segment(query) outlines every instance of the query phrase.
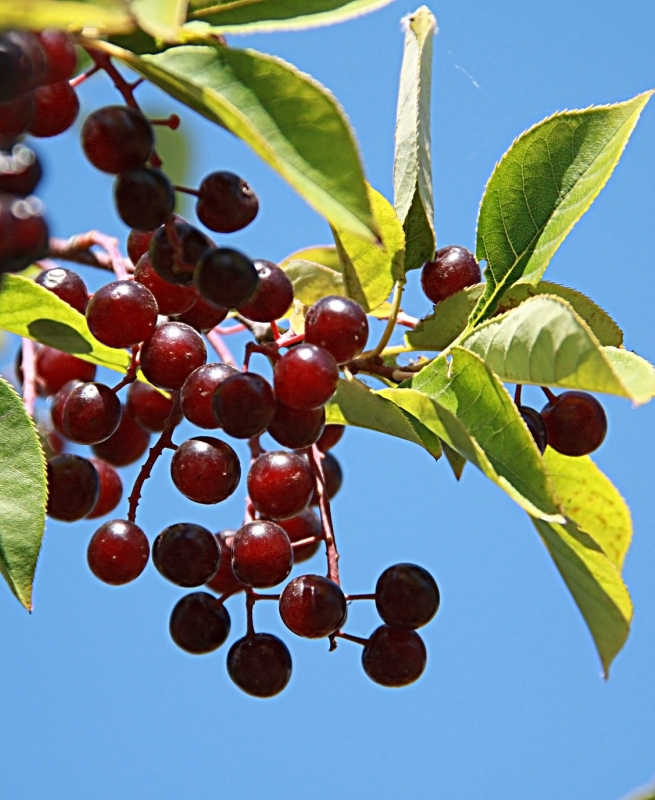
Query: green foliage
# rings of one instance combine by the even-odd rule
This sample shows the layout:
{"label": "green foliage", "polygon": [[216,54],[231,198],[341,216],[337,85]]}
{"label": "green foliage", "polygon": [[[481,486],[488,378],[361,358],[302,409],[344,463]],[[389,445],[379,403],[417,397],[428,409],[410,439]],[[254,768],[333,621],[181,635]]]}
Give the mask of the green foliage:
{"label": "green foliage", "polygon": [[86,0],[35,0],[17,1],[7,0],[0,4],[0,28],[26,28],[39,31],[47,27],[57,27],[77,31],[108,33],[124,33],[134,29],[134,23],[126,4],[120,0],[100,0],[93,2]]}
{"label": "green foliage", "polygon": [[488,183],[482,201],[478,221],[476,254],[479,261],[487,260],[485,290],[471,316],[470,328],[492,315],[502,294],[517,281],[535,284],[539,281],[555,251],[607,182],[652,91],[623,103],[557,114],[539,123],[519,137],[499,162]]}
{"label": "green foliage", "polygon": [[286,268],[291,261],[299,260],[313,262],[338,272],[342,272],[342,267],[337,250],[336,246],[332,245],[309,247],[297,251],[283,259],[279,264],[282,268]]}
{"label": "green foliage", "polygon": [[247,3],[210,0],[190,0],[190,18],[204,21],[212,26],[214,30],[223,32],[244,33],[280,30],[297,30],[340,22],[369,12],[388,4],[393,0],[253,0]]}
{"label": "green foliage", "polygon": [[430,122],[431,79],[432,75],[432,42],[436,27],[436,20],[428,8],[423,6],[403,20],[405,31],[405,44],[399,91],[395,141],[394,178],[394,206],[403,225],[406,241],[405,270],[419,268],[434,255],[436,242],[434,230]]}
{"label": "green foliage", "polygon": [[352,132],[343,112],[334,99],[320,84],[280,59],[250,50],[239,50],[218,46],[177,46],[157,55],[138,56],[118,48],[110,48],[114,54],[150,81],[180,101],[233,133],[245,142],[330,222],[369,240],[375,240],[377,231],[369,204],[362,168]]}
{"label": "green foliage", "polygon": [[26,609],[32,610],[32,584],[44,528],[47,493],[45,473],[45,461],[34,424],[26,412],[20,399],[12,388],[5,380],[0,378],[0,525],[0,570],[11,590]]}
{"label": "green foliage", "polygon": [[142,30],[154,37],[173,42],[178,41],[179,29],[186,19],[187,0],[132,0],[130,8]]}
{"label": "green foliage", "polygon": [[339,272],[314,262],[301,260],[291,260],[285,266],[285,272],[292,282],[294,290],[294,298],[308,306],[323,297],[330,295],[345,295],[343,275]]}
{"label": "green foliage", "polygon": [[478,354],[502,380],[514,383],[533,384],[614,394],[628,398],[640,405],[655,396],[655,368],[631,352],[602,347],[590,329],[565,300],[546,295],[531,298],[518,307],[502,316],[484,323],[461,341],[462,346]]}
{"label": "green foliage", "polygon": [[377,228],[380,232],[382,244],[373,243],[337,226],[333,226],[333,232],[342,267],[346,294],[355,300],[368,312],[380,305],[388,298],[395,281],[403,279],[405,237],[402,226],[392,206],[381,194],[370,188],[370,199]]}

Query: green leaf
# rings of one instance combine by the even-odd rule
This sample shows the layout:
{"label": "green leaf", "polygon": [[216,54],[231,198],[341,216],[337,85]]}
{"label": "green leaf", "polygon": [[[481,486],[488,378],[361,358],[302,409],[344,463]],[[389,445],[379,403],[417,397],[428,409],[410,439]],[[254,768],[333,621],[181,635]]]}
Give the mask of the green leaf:
{"label": "green leaf", "polygon": [[430,115],[432,68],[432,41],[437,28],[435,17],[425,5],[415,12],[404,18],[405,40],[400,82],[395,139],[394,180],[394,206],[403,225],[406,241],[405,270],[420,268],[434,256],[436,242],[433,219],[434,213],[432,182]]}
{"label": "green leaf", "polygon": [[332,24],[370,12],[389,4],[393,0],[252,0],[248,3],[238,2],[216,2],[216,0],[191,0],[192,18],[204,20],[212,25],[217,30],[235,33],[245,33],[280,30],[295,30]]}
{"label": "green leaf", "polygon": [[98,2],[88,2],[80,0],[7,0],[0,4],[0,28],[26,28],[39,31],[47,27],[63,28],[73,31],[82,31],[87,35],[128,32],[134,28],[134,23],[126,4],[120,0],[102,0]]}
{"label": "green leaf", "polygon": [[555,251],[607,182],[652,92],[645,92],[629,101],[613,105],[592,107],[585,110],[559,113],[539,123],[519,137],[499,162],[488,183],[482,200],[478,221],[476,254],[479,261],[486,260],[486,289],[471,317],[471,327],[492,315],[500,297],[510,286],[519,281],[535,284],[539,281]]}
{"label": "green leaf", "polygon": [[333,232],[343,270],[344,281],[347,295],[358,302],[367,312],[372,310],[388,299],[395,281],[403,278],[404,249],[405,241],[402,226],[392,206],[381,194],[370,188],[371,207],[382,239],[382,246],[363,239],[337,226],[333,226]]}
{"label": "green leaf", "polygon": [[641,787],[632,792],[628,795],[624,796],[621,800],[655,800],[655,783],[651,783],[650,785]]}
{"label": "green leaf", "polygon": [[[505,388],[489,368],[475,355],[460,348],[454,348],[450,365],[443,356],[434,361],[413,378],[411,389],[380,390],[381,395],[390,398],[412,413],[459,454],[476,465],[486,476],[499,485],[520,505],[531,514],[551,521],[564,522],[545,464],[526,425]],[[427,401],[435,401],[432,409]]]}
{"label": "green leaf", "polygon": [[433,312],[419,322],[413,330],[405,335],[406,344],[417,350],[440,351],[446,349],[465,329],[469,317],[483,291],[483,283],[467,288],[451,296],[434,306]]}
{"label": "green leaf", "polygon": [[20,399],[13,389],[5,380],[0,378],[0,457],[2,464],[0,471],[0,571],[14,594],[27,610],[32,609],[32,584],[44,529],[47,493],[45,460],[34,424],[26,412]]}
{"label": "green leaf", "polygon": [[467,460],[445,442],[446,441],[441,441],[441,446],[449,464],[455,476],[456,480],[460,480]]}
{"label": "green leaf", "polygon": [[336,393],[326,406],[326,423],[331,424],[351,425],[377,431],[418,444],[436,458],[440,458],[441,450],[438,438],[412,414],[404,411],[396,404],[374,392],[359,381],[347,381],[340,379]]}
{"label": "green leaf", "polygon": [[245,142],[331,223],[353,232],[365,239],[375,240],[377,232],[370,205],[354,135],[343,111],[329,92],[317,82],[281,59],[251,50],[241,50],[218,46],[185,46],[172,48],[160,54],[140,57],[110,45],[104,45],[110,52],[167,93],[233,133]]}
{"label": "green leaf", "polygon": [[631,599],[619,571],[595,541],[587,534],[581,531],[571,522],[566,525],[550,524],[542,520],[532,519],[533,523],[580,610],[593,638],[603,666],[605,677],[609,677],[610,665],[627,640],[633,612]]}
{"label": "green leaf", "polygon": [[285,269],[290,262],[299,260],[313,262],[338,272],[342,272],[342,267],[336,247],[333,245],[326,245],[307,248],[297,251],[288,256],[279,263],[279,266]]}
{"label": "green leaf", "polygon": [[629,398],[638,405],[646,402],[655,395],[655,367],[634,354],[613,348],[603,348],[585,323],[565,300],[547,295],[532,298],[507,314],[484,323],[461,341],[461,345],[478,354],[503,381],[609,393]]}
{"label": "green leaf", "polygon": [[629,509],[617,489],[588,456],[580,457],[568,457],[557,452],[551,448],[547,448],[544,457],[555,491],[561,502],[566,516],[576,524],[578,528],[591,536],[601,547],[604,553],[620,572],[632,537],[632,523]]}
{"label": "green leaf", "polygon": [[0,328],[75,355],[82,359],[125,374],[130,361],[130,357],[126,350],[109,348],[98,342],[89,331],[85,317],[48,290],[23,277],[5,274],[0,281]]}
{"label": "green leaf", "polygon": [[301,260],[291,260],[283,269],[291,281],[294,289],[294,298],[309,306],[317,300],[328,295],[345,295],[343,277],[341,273],[317,263]]}
{"label": "green leaf", "polygon": [[185,22],[188,0],[132,0],[130,7],[137,20],[139,27],[152,36],[167,41],[176,42],[180,26]]}

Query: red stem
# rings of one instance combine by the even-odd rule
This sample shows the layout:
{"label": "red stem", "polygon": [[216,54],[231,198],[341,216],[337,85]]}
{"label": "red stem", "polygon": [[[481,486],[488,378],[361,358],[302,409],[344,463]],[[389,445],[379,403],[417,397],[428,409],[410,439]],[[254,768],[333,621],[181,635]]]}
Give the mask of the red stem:
{"label": "red stem", "polygon": [[[86,233],[75,235],[66,240],[51,238],[49,244],[48,257],[70,261],[115,272],[117,280],[124,280],[129,278],[129,274],[134,268],[130,261],[122,256],[118,248],[118,240],[98,231],[90,231]],[[95,246],[100,246],[105,252],[103,253],[95,253],[90,250]]]}
{"label": "red stem", "polygon": [[246,353],[243,368],[244,373],[248,370],[249,362],[250,358],[253,353],[258,353],[266,355],[270,359],[273,364],[280,358],[280,355],[275,344],[259,344],[252,342],[246,343]]}
{"label": "red stem", "polygon": [[522,386],[521,384],[517,384],[515,390],[514,401],[516,406],[521,406]]}
{"label": "red stem", "polygon": [[290,543],[293,550],[304,546],[318,542],[323,541],[324,537],[321,535],[316,536],[308,537],[307,538]]}
{"label": "red stem", "polygon": [[199,198],[199,191],[195,189],[190,188],[177,185],[173,185],[173,188],[175,191],[191,195]]}
{"label": "red stem", "polygon": [[375,600],[376,598],[375,593],[370,593],[368,594],[364,594],[346,595],[346,601],[365,600]]}
{"label": "red stem", "polygon": [[339,631],[332,635],[364,646],[368,645],[369,641],[370,640],[355,636]]}
{"label": "red stem", "polygon": [[149,119],[150,124],[159,126],[168,127],[172,130],[176,130],[180,124],[180,119],[178,115],[173,112],[168,118],[162,119]]}
{"label": "red stem", "polygon": [[75,88],[80,85],[90,77],[99,71],[100,67],[96,64],[85,72],[73,78],[69,81],[69,85],[73,88]]}
{"label": "red stem", "polygon": [[22,391],[24,407],[28,415],[33,418],[36,399],[37,395],[36,386],[36,369],[35,365],[36,353],[34,342],[27,338],[22,338],[22,368],[23,386]]}
{"label": "red stem", "polygon": [[235,325],[224,328],[220,327],[216,327],[214,330],[222,336],[230,335],[242,332],[247,329],[245,325],[239,323]]}
{"label": "red stem", "polygon": [[129,498],[128,521],[135,522],[137,509],[143,485],[150,476],[156,461],[167,447],[175,447],[172,443],[172,436],[175,429],[182,419],[179,392],[173,392],[174,404],[165,424],[163,431],[154,446],[150,449],[149,454],[138,475]]}
{"label": "red stem", "polygon": [[251,589],[246,589],[246,603],[247,625],[247,637],[252,638],[255,634],[253,616],[253,610],[255,602],[254,594]]}
{"label": "red stem", "polygon": [[549,388],[542,386],[540,387],[548,399],[551,403],[556,401],[557,397]]}
{"label": "red stem", "polygon": [[230,350],[225,343],[218,328],[214,328],[205,335],[221,360],[225,363],[236,368],[236,362]]}
{"label": "red stem", "polygon": [[276,340],[275,345],[279,348],[293,345],[304,340],[304,334],[297,334],[291,329],[282,336]]}
{"label": "red stem", "polygon": [[315,444],[307,451],[314,474],[316,487],[319,497],[319,505],[321,516],[322,536],[325,540],[328,565],[328,578],[340,585],[339,569],[338,567],[339,555],[334,534],[330,505],[326,490],[325,478],[321,462],[323,455]]}
{"label": "red stem", "polygon": [[132,383],[136,380],[137,369],[138,369],[140,345],[136,344],[131,349],[131,358],[126,375],[112,390],[115,394],[125,386]]}

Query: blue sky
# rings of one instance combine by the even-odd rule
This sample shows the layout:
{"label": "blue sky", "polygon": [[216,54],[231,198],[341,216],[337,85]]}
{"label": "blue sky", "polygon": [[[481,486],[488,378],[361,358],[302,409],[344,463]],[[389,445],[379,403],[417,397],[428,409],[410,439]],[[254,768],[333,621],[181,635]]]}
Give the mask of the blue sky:
{"label": "blue sky", "polygon": [[[369,683],[361,670],[359,647],[346,642],[329,655],[326,643],[292,639],[276,618],[274,603],[255,610],[258,627],[284,636],[292,652],[295,673],[285,693],[264,703],[237,692],[225,674],[226,647],[202,659],[187,656],[168,640],[169,611],[183,591],[165,582],[150,565],[138,582],[119,590],[100,585],[86,568],[85,551],[95,525],[48,523],[35,586],[35,611],[30,618],[0,586],[1,796],[15,800],[232,798],[266,800],[302,798],[484,800],[615,800],[655,775],[655,566],[653,471],[655,404],[634,411],[625,400],[606,400],[611,432],[596,459],[632,506],[635,534],[624,572],[636,609],[633,631],[606,684],[588,632],[526,516],[469,465],[459,486],[447,468],[408,443],[350,429],[335,452],[344,467],[345,484],[333,506],[345,589],[353,593],[372,591],[380,571],[399,560],[420,563],[434,573],[442,591],[442,609],[424,634],[430,656],[424,678],[406,690],[388,691]],[[655,10],[648,0],[537,2],[446,0],[431,6],[439,21],[433,85],[433,152],[438,243],[473,246],[478,200],[495,163],[521,131],[554,111],[622,100],[655,86]],[[626,346],[655,361],[653,257],[655,105],[646,110],[610,183],[555,256],[546,278],[581,289],[609,311],[626,332]],[[395,101],[402,50],[399,19],[416,5],[399,0],[377,13],[339,26],[307,32],[231,39],[233,43],[280,55],[319,79],[340,98],[356,130],[369,179],[377,189],[391,196]],[[329,241],[328,226],[237,140],[184,109],[180,112],[191,157],[189,183],[218,168],[243,173],[259,194],[262,209],[254,225],[229,240],[253,256],[276,260],[301,247]],[[66,236],[96,227],[125,239],[126,231],[111,207],[111,178],[96,171],[80,155],[77,130],[38,145],[48,171],[43,190],[55,235]],[[140,521],[151,538],[168,524],[186,519],[217,529],[238,525],[242,510],[242,491],[216,508],[198,508],[175,493],[165,464],[159,464],[144,496]],[[101,75],[80,89],[83,114],[119,98]],[[368,603],[351,608],[348,630],[366,636],[378,623]],[[430,309],[412,274],[404,308],[420,317]],[[180,111],[175,103],[145,87],[144,107]],[[245,627],[242,604],[232,599],[233,641]],[[526,392],[526,399],[540,405],[539,393]],[[324,569],[319,556],[311,568]]]}

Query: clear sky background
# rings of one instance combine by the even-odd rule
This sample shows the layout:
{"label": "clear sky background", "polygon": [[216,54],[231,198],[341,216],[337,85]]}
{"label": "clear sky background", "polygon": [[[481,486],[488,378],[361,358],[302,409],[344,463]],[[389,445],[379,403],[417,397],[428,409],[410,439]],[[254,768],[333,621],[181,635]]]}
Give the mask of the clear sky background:
{"label": "clear sky background", "polygon": [[[615,800],[655,775],[655,494],[653,490],[655,403],[634,411],[625,400],[606,399],[611,431],[596,460],[621,490],[632,508],[635,534],[624,572],[636,608],[633,631],[607,682],[581,617],[526,515],[468,464],[459,486],[447,466],[406,442],[350,429],[335,452],[344,467],[345,483],[333,506],[345,590],[354,593],[372,591],[382,569],[400,561],[418,562],[434,572],[442,592],[442,608],[424,633],[430,657],[422,680],[404,690],[383,690],[364,677],[359,646],[345,642],[329,655],[326,641],[294,640],[277,619],[274,604],[256,608],[256,626],[283,636],[292,651],[295,672],[285,693],[270,701],[256,701],[234,688],[224,670],[228,646],[198,659],[174,647],[167,632],[169,611],[182,593],[149,566],[137,582],[118,590],[99,583],[87,570],[85,553],[94,523],[48,523],[36,577],[34,613],[29,617],[0,585],[0,797],[15,800],[192,800],[196,798],[401,800]],[[550,2],[443,0],[432,6],[441,30],[435,41],[433,138],[438,243],[473,246],[478,202],[494,164],[521,131],[557,110],[620,101],[655,86],[655,8],[650,0],[554,0]],[[651,102],[607,187],[555,256],[546,278],[583,290],[608,310],[626,332],[626,346],[655,361],[653,260],[655,207],[655,105]],[[306,32],[231,39],[231,43],[281,55],[320,80],[340,98],[357,132],[369,180],[391,197],[395,106],[403,39],[398,21],[416,5],[400,0],[377,13],[337,26]],[[261,212],[253,226],[228,240],[253,256],[277,260],[303,246],[330,241],[327,225],[235,138],[182,109],[191,185],[216,168],[241,172],[260,194]],[[97,227],[125,239],[127,231],[112,211],[111,180],[86,163],[78,146],[79,128],[37,147],[49,171],[42,190],[55,234],[63,237]],[[243,490],[219,507],[198,507],[176,494],[163,462],[146,489],[139,520],[151,539],[167,524],[189,519],[216,530],[240,524]],[[119,98],[103,75],[94,77],[80,91],[84,114]],[[347,630],[365,637],[379,624],[370,603],[352,606]],[[419,316],[430,311],[413,272],[404,309]],[[147,88],[139,90],[146,108],[180,111],[174,102]],[[234,623],[230,642],[244,634],[242,600],[227,604]],[[526,400],[542,405],[540,394],[530,389]],[[323,556],[317,556],[309,570],[323,571]],[[85,271],[89,285],[98,286],[99,276]],[[8,363],[16,349],[14,341],[4,352]],[[126,469],[125,484],[130,485],[136,470]]]}

